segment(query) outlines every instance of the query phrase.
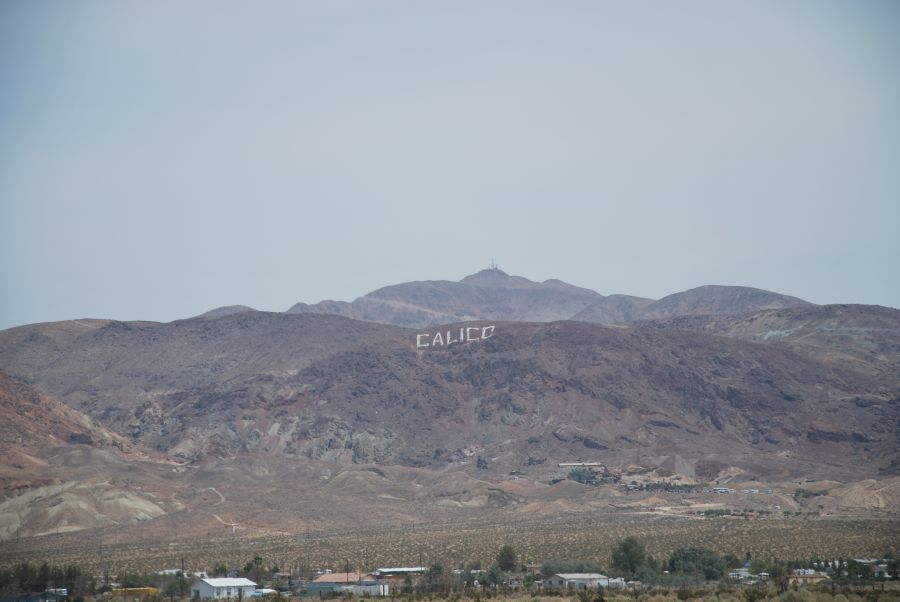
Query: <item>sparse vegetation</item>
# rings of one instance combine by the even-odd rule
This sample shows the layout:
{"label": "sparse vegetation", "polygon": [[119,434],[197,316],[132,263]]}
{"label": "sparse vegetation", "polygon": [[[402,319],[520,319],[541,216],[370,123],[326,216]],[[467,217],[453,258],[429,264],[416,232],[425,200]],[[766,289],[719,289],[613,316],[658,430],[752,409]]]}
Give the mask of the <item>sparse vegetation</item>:
{"label": "sparse vegetation", "polygon": [[0,593],[5,592],[23,591],[27,592],[42,591],[48,588],[65,588],[71,592],[84,593],[93,593],[97,587],[93,576],[85,573],[81,567],[75,564],[59,565],[54,565],[44,562],[39,565],[33,565],[26,561],[18,563],[9,569],[0,570]]}
{"label": "sparse vegetation", "polygon": [[816,491],[812,491],[807,489],[801,488],[797,488],[794,493],[794,498],[800,499],[803,498],[808,498],[828,495],[828,490]]}
{"label": "sparse vegetation", "polygon": [[630,536],[645,545],[647,556],[666,560],[676,549],[694,546],[744,559],[748,551],[753,559],[836,558],[874,557],[897,547],[895,534],[900,531],[900,521],[868,519],[781,518],[779,514],[763,521],[727,520],[699,520],[695,518],[655,518],[627,513],[603,515],[574,514],[560,518],[468,521],[417,526],[415,530],[358,527],[344,530],[311,532],[308,536],[280,535],[212,539],[164,540],[164,545],[138,537],[89,541],[77,533],[24,540],[0,547],[0,567],[10,570],[24,560],[37,565],[44,561],[61,566],[72,564],[93,575],[132,573],[176,566],[183,556],[188,570],[209,570],[218,565],[239,570],[257,555],[264,559],[264,565],[305,572],[317,567],[341,569],[346,561],[353,567],[397,566],[441,563],[444,567],[489,566],[495,562],[499,543],[507,543],[515,549],[518,563],[540,563],[547,559],[573,559],[611,568],[613,548]]}
{"label": "sparse vegetation", "polygon": [[712,551],[703,548],[693,547],[675,549],[669,559],[668,565],[670,573],[688,575],[701,575],[707,580],[718,580],[724,575],[726,564],[724,559]]}

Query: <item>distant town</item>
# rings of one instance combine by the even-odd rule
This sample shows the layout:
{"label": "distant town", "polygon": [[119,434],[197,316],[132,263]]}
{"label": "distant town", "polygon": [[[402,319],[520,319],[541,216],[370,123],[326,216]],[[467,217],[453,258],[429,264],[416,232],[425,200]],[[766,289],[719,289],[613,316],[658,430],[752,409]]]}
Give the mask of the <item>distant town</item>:
{"label": "distant town", "polygon": [[497,596],[576,596],[579,602],[618,595],[640,596],[643,592],[670,593],[682,600],[736,592],[747,601],[782,595],[791,592],[867,592],[893,597],[900,596],[899,565],[891,553],[882,558],[859,558],[772,560],[719,554],[696,545],[676,549],[666,558],[653,558],[640,540],[629,537],[619,542],[611,552],[612,562],[607,570],[590,561],[572,558],[544,560],[540,563],[522,561],[513,545],[501,545],[491,566],[475,562],[457,568],[442,565],[381,567],[369,569],[337,564],[329,568],[305,566],[302,562],[281,567],[256,554],[240,567],[229,567],[222,563],[200,569],[195,567],[163,568],[149,573],[87,574],[76,565],[62,567],[43,563],[37,566],[25,562],[0,572],[0,602],[83,602],[87,600],[131,601],[180,600],[280,600],[288,598],[346,599],[387,597],[411,600],[469,598],[475,600]]}

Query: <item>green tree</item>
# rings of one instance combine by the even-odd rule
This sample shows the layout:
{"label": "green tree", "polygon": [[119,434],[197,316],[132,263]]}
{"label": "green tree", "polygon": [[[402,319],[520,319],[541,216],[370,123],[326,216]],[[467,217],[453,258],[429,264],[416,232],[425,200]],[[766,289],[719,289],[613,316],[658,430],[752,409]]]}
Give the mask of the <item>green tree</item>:
{"label": "green tree", "polygon": [[501,570],[506,571],[511,571],[515,569],[517,558],[516,552],[512,546],[506,543],[500,550],[496,559],[496,563]]}
{"label": "green tree", "polygon": [[575,467],[568,473],[567,478],[570,480],[576,481],[583,484],[594,483],[596,482],[596,475],[591,467]]}
{"label": "green tree", "polygon": [[499,565],[495,564],[488,569],[485,578],[485,582],[490,585],[498,585],[501,581],[502,576],[502,572]]}
{"label": "green tree", "polygon": [[16,583],[21,591],[35,591],[36,576],[35,572],[30,563],[24,561],[15,567],[13,579],[13,582]]}
{"label": "green tree", "polygon": [[645,546],[633,537],[629,537],[619,543],[613,551],[612,558],[612,566],[621,571],[629,578],[633,578],[640,567],[644,564],[646,556]]}
{"label": "green tree", "polygon": [[726,554],[723,558],[728,568],[738,568],[742,567],[745,561],[741,560],[732,554]]}
{"label": "green tree", "polygon": [[32,591],[41,591],[49,586],[51,579],[50,574],[51,572],[49,564],[45,561],[41,565],[38,570],[35,583],[39,586]]}
{"label": "green tree", "polygon": [[719,579],[723,576],[725,569],[725,560],[708,549],[694,547],[676,549],[669,558],[669,569],[671,573],[688,574],[702,574],[707,581]]}
{"label": "green tree", "polygon": [[441,563],[435,563],[430,568],[426,574],[424,580],[424,586],[429,593],[438,593],[445,594],[459,583],[455,575],[451,572],[445,569]]}
{"label": "green tree", "polygon": [[254,581],[258,582],[260,579],[260,575],[262,571],[263,561],[262,557],[257,555],[250,561],[244,566],[244,573],[248,575],[252,575]]}
{"label": "green tree", "polygon": [[162,592],[165,597],[172,597],[181,596],[182,592],[181,586],[181,582],[180,578],[171,581],[164,587]]}
{"label": "green tree", "polygon": [[900,561],[892,558],[887,563],[887,571],[891,576],[891,580],[896,580],[900,579],[900,575],[897,574],[900,572]]}

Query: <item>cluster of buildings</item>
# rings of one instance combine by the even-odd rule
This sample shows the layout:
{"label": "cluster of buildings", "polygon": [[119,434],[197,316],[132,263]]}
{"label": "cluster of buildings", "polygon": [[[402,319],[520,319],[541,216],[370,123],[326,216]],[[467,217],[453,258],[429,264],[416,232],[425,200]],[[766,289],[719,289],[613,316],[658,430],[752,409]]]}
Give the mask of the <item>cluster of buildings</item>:
{"label": "cluster of buildings", "polygon": [[[857,578],[892,579],[886,559],[875,559],[857,558],[850,561],[820,561],[812,562],[809,568],[794,568],[787,577],[788,585],[792,587],[801,587],[815,585],[827,580],[842,577]],[[759,582],[764,582],[770,578],[768,573],[762,572],[755,574],[750,572],[750,564],[748,563],[742,568],[733,570],[728,574],[729,578],[748,585]],[[866,571],[866,575],[861,574],[862,569]]]}
{"label": "cluster of buildings", "polygon": [[729,579],[735,580],[747,585],[751,585],[760,582],[764,582],[768,580],[770,576],[767,572],[751,573],[750,564],[748,561],[742,568],[738,568],[730,571],[728,575]]}
{"label": "cluster of buildings", "polygon": [[[321,597],[331,594],[352,594],[359,597],[383,597],[393,595],[427,573],[427,568],[419,566],[380,568],[369,573],[355,572],[326,572],[309,581],[289,581],[292,594]],[[191,598],[198,600],[215,599],[236,600],[264,598],[270,595],[279,595],[276,590],[260,588],[254,581],[240,577],[210,578],[201,573],[191,587]],[[624,579],[595,573],[557,573],[534,584],[546,590],[588,590],[616,588],[624,588],[629,585]],[[796,568],[788,577],[790,586],[804,586],[813,585],[830,578],[833,573],[845,573],[850,568],[847,562],[814,562],[814,568]],[[767,581],[770,577],[767,572],[752,573],[749,562],[741,568],[733,570],[728,574],[729,578],[748,585]],[[884,560],[856,559],[850,562],[855,566],[868,565],[871,574],[889,578]],[[24,600],[15,602],[57,602],[48,598],[47,600]]]}
{"label": "cluster of buildings", "polygon": [[[351,593],[355,596],[366,597],[380,597],[389,596],[397,592],[413,578],[422,577],[427,571],[427,567],[392,567],[377,569],[369,573],[353,572],[343,573],[327,572],[310,581],[290,581],[292,593],[318,597],[334,593],[338,594]],[[242,577],[209,578],[203,577],[195,580],[191,587],[191,597],[196,600],[216,599],[235,600],[250,600],[277,594],[276,590],[259,588],[257,583]],[[606,588],[624,588],[626,584],[623,578],[610,577],[597,573],[559,573],[539,582],[540,586],[546,589],[580,590]]]}
{"label": "cluster of buildings", "polygon": [[[425,575],[427,567],[395,567],[393,568],[381,568],[366,574],[359,572],[340,573],[330,572],[323,573],[311,581],[290,581],[292,593],[316,596],[334,593],[351,593],[356,596],[369,596],[374,597],[387,596],[398,589],[408,577]],[[261,598],[278,593],[274,589],[260,589],[256,583],[248,579],[239,577],[211,578],[206,577],[196,580],[191,587],[191,598],[196,599],[230,599],[237,600]]]}

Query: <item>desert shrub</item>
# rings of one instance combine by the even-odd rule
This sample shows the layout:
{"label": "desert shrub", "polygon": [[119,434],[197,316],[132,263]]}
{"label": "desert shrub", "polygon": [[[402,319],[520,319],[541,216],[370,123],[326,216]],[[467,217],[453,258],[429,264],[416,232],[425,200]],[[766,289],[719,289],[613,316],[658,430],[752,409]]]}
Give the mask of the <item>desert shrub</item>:
{"label": "desert shrub", "polygon": [[637,599],[641,602],[670,602],[667,590],[657,590],[656,593],[651,592],[650,594],[643,594]]}
{"label": "desert shrub", "polygon": [[577,600],[580,602],[604,602],[602,590],[581,590],[577,592]]}
{"label": "desert shrub", "polygon": [[767,592],[763,590],[751,588],[747,588],[742,591],[742,595],[746,602],[756,602],[767,598]]}
{"label": "desert shrub", "polygon": [[790,590],[778,596],[781,602],[815,602],[814,596],[809,592],[805,590]]}

